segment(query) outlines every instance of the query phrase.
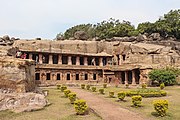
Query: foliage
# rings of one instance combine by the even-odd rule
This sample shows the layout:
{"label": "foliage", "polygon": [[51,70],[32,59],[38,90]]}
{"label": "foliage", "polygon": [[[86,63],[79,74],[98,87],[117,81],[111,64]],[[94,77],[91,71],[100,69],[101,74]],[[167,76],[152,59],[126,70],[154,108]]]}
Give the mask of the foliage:
{"label": "foliage", "polygon": [[159,115],[160,116],[162,117],[165,116],[168,109],[168,101],[166,100],[154,100],[153,102],[154,108]]}
{"label": "foliage", "polygon": [[92,88],[92,92],[96,92],[96,87],[92,87],[91,90]]}
{"label": "foliage", "polygon": [[114,91],[110,91],[109,93],[109,97],[112,98],[114,98]]}
{"label": "foliage", "polygon": [[67,89],[67,86],[61,86],[61,92],[65,92],[63,91]]}
{"label": "foliage", "polygon": [[89,90],[90,90],[90,85],[86,85],[86,89]]}
{"label": "foliage", "polygon": [[103,86],[103,88],[107,88],[107,83],[104,83]]}
{"label": "foliage", "polygon": [[58,90],[59,89],[61,88],[61,85],[59,84],[56,85]]}
{"label": "foliage", "polygon": [[165,14],[156,21],[154,23],[146,22],[138,24],[137,30],[129,21],[125,21],[121,22],[118,20],[110,18],[109,20],[106,20],[96,24],[83,24],[77,25],[66,30],[64,34],[60,33],[55,37],[58,37],[68,39],[74,36],[74,33],[78,31],[84,31],[89,37],[90,38],[99,37],[97,38],[103,39],[115,37],[135,36],[136,36],[140,33],[141,34],[148,33],[149,35],[153,33],[160,33],[161,36],[165,38],[168,37],[174,37],[178,39],[180,39],[180,9],[176,9],[178,10],[172,10]]}
{"label": "foliage", "polygon": [[88,108],[88,107],[85,100],[76,100],[74,103],[74,107],[78,115],[83,115],[87,112]]}
{"label": "foliage", "polygon": [[142,98],[139,94],[138,96],[132,96],[132,102],[135,107],[139,107],[141,104]]}
{"label": "foliage", "polygon": [[117,96],[119,100],[124,100],[124,99],[126,95],[127,94],[123,91],[119,92],[118,91]]}
{"label": "foliage", "polygon": [[165,88],[165,84],[163,82],[162,84],[161,82],[160,87],[161,90]]}
{"label": "foliage", "polygon": [[147,87],[147,86],[144,82],[142,85],[142,89],[146,89]]}
{"label": "foliage", "polygon": [[137,95],[141,95],[143,97],[147,97],[145,98],[150,97],[160,97],[168,95],[167,94],[167,92],[162,90],[156,89],[158,90],[154,89],[140,89],[136,90],[126,91],[126,96],[132,96]]}
{"label": "foliage", "polygon": [[125,84],[125,87],[128,88],[129,88],[129,84]]}
{"label": "foliage", "polygon": [[99,90],[100,94],[104,94],[104,89],[102,88],[100,89]]}
{"label": "foliage", "polygon": [[68,97],[72,105],[74,102],[75,100],[76,102],[76,93],[70,93],[69,92]]}
{"label": "foliage", "polygon": [[163,83],[166,85],[171,85],[175,84],[176,80],[176,76],[174,72],[169,70],[163,69],[154,69],[156,70],[152,70],[151,73],[150,71],[148,75],[151,80],[153,81],[157,81],[160,83],[158,84]]}
{"label": "foliage", "polygon": [[69,93],[71,93],[71,91],[67,89],[63,91],[65,92],[64,93],[65,97],[68,97]]}
{"label": "foliage", "polygon": [[84,89],[85,89],[85,84],[81,84],[81,88]]}

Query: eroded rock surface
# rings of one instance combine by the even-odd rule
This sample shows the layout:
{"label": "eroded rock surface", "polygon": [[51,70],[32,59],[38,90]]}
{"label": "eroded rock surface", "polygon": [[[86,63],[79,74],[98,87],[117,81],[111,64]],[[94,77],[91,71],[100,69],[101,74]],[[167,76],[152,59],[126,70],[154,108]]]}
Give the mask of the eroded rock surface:
{"label": "eroded rock surface", "polygon": [[41,109],[47,105],[48,105],[48,101],[46,100],[45,96],[41,94],[31,93],[7,93],[9,94],[0,93],[0,111],[3,110],[11,110],[15,112],[33,111],[36,110]]}

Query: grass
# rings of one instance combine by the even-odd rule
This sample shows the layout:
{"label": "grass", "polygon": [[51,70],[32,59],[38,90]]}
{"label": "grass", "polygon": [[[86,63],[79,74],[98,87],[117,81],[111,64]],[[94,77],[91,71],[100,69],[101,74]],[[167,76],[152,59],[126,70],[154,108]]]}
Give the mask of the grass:
{"label": "grass", "polygon": [[0,114],[0,120],[100,120],[102,119],[93,113],[90,111],[88,115],[81,116],[77,115],[76,114],[75,110],[72,104],[71,105],[69,99],[64,97],[64,93],[59,90],[58,90],[54,88],[49,88],[46,90],[49,90],[49,94],[47,98],[48,99],[51,104],[52,102],[52,104],[48,106],[41,110],[30,112],[14,113],[10,111],[1,111]]}
{"label": "grass", "polygon": [[[126,90],[125,86],[122,86],[118,87],[109,87],[105,88],[105,94],[100,96],[103,96],[104,98],[105,99],[114,102],[122,107],[130,110],[140,114],[145,117],[152,119],[159,120],[180,120],[180,86],[175,86],[165,87],[165,89],[164,89],[168,94],[167,96],[163,97],[144,98],[142,100],[142,106],[139,108],[134,107],[130,106],[132,105],[131,101],[131,97],[125,97],[124,101],[118,101],[117,94],[120,91],[126,91],[133,90],[137,90],[137,88],[135,87],[131,87],[127,89]],[[152,105],[153,100],[157,100],[158,99],[165,99],[169,101],[169,110],[168,108],[167,116],[163,117],[158,117],[157,114],[154,109],[153,104]],[[109,98],[108,95],[109,95],[109,91],[114,91],[115,93],[115,98]],[[98,95],[100,95],[97,91],[95,94]],[[101,88],[103,87],[97,87],[97,90]],[[158,90],[160,88],[153,88]],[[139,87],[138,89],[140,89]]]}

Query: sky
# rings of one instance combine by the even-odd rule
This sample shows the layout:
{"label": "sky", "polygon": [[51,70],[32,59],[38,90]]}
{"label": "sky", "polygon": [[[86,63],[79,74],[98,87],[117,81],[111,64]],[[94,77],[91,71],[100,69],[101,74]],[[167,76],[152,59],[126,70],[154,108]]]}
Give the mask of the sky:
{"label": "sky", "polygon": [[73,26],[80,24],[93,23],[97,23],[110,18],[119,19],[120,21],[125,20],[129,21],[136,26],[140,23],[149,21],[152,22],[156,21],[157,19],[167,13],[171,10],[180,9],[180,0],[0,0],[1,7],[0,8],[0,36],[7,35],[18,38],[27,39],[37,38],[38,37],[46,39],[54,39],[58,33],[63,32],[67,29]]}

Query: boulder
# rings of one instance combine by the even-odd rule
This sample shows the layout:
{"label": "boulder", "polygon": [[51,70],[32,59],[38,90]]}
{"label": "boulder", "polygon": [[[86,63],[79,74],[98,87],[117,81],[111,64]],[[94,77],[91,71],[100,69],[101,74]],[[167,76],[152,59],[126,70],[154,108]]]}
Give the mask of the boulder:
{"label": "boulder", "polygon": [[3,94],[5,93],[0,93],[0,111],[5,110],[11,110],[11,111],[19,113],[19,112],[32,111],[36,110],[41,109],[44,107],[49,104],[44,95],[35,93],[9,93]]}
{"label": "boulder", "polygon": [[138,42],[142,41],[146,41],[147,39],[146,35],[141,35],[141,34],[137,36],[137,40]]}
{"label": "boulder", "polygon": [[87,40],[89,38],[86,32],[82,31],[78,31],[74,33],[74,38],[80,40]]}
{"label": "boulder", "polygon": [[9,41],[10,39],[11,38],[7,35],[3,36],[3,38],[5,41]]}
{"label": "boulder", "polygon": [[161,37],[159,33],[153,33],[148,37],[151,38],[153,40],[161,40]]}

